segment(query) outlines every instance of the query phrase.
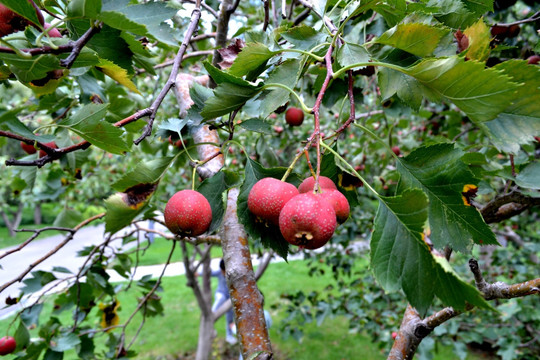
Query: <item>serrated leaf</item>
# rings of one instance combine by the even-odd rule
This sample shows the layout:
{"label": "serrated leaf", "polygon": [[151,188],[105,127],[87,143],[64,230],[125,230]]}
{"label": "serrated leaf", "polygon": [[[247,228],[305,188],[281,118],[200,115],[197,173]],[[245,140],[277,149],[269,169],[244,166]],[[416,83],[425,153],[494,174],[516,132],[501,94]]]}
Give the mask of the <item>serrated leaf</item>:
{"label": "serrated leaf", "polygon": [[130,90],[138,94],[140,94],[139,90],[137,89],[135,85],[131,80],[126,70],[117,65],[111,61],[101,59],[99,63],[96,67],[109,77],[116,81],[120,84],[126,87]]}
{"label": "serrated leaf", "polygon": [[410,303],[421,313],[425,312],[433,300],[435,279],[433,278],[434,266],[427,244],[423,243],[422,236],[423,226],[426,221],[428,212],[428,203],[427,198],[421,190],[416,189],[407,191],[397,197],[389,198],[382,198],[375,218],[374,229],[371,240],[371,267],[379,283],[388,291],[394,291],[402,287]]}
{"label": "serrated leaf", "polygon": [[30,340],[30,334],[27,328],[23,322],[21,319],[17,328],[14,338],[15,340],[17,345],[17,349],[21,349],[25,347],[29,344]]}
{"label": "serrated leaf", "polygon": [[462,281],[444,261],[432,255],[428,246],[423,240],[422,230],[427,217],[428,202],[424,193],[420,189],[408,190],[396,197],[381,197],[378,211],[375,220],[375,227],[371,241],[371,266],[378,281],[388,291],[393,291],[401,287],[405,293],[409,302],[418,310],[421,315],[425,314],[435,295],[446,305],[450,305],[457,309],[464,310],[469,303],[482,308],[490,308],[479,292],[473,287]]}
{"label": "serrated leaf", "polygon": [[113,234],[130,224],[134,218],[144,210],[144,206],[146,203],[147,197],[138,202],[132,202],[125,193],[115,193],[105,200],[105,206],[107,210],[105,218],[105,232]]}
{"label": "serrated leaf", "polygon": [[522,169],[515,179],[516,184],[522,187],[526,188],[540,190],[540,162],[532,162]]}
{"label": "serrated leaf", "polygon": [[[279,107],[286,104],[290,98],[290,93],[286,89],[280,88],[274,88],[264,91],[253,99],[251,99],[247,105],[256,109],[257,116],[265,118],[273,112]],[[266,83],[278,83],[286,86],[290,88],[294,88],[300,72],[300,64],[298,60],[294,59],[290,59],[285,61],[279,66],[272,70],[268,77]]]}
{"label": "serrated leaf", "polygon": [[344,67],[358,63],[367,62],[370,60],[370,55],[366,49],[363,46],[345,42],[339,49],[337,53],[337,59],[340,65]]}
{"label": "serrated leaf", "polygon": [[112,125],[105,120],[108,104],[87,104],[73,115],[61,121],[59,125],[65,126],[78,135],[92,144],[106,151],[117,154],[122,154],[131,149],[122,137],[125,131]]}
{"label": "serrated leaf", "polygon": [[[511,78],[492,68],[486,68],[483,63],[472,61],[465,61],[456,56],[448,58],[440,59],[426,59],[411,67],[398,70],[411,78],[401,81],[416,91],[422,91],[423,95],[434,101],[445,99],[451,101],[476,122],[491,120],[508,107],[517,96],[516,91],[520,85],[512,81]],[[387,83],[380,82],[381,87],[385,87],[383,91],[387,97],[404,85],[396,86],[393,82]]]}
{"label": "serrated leaf", "polygon": [[164,2],[152,2],[130,5],[130,0],[105,0],[103,3],[103,11],[99,17],[112,27],[122,30],[132,32],[136,34],[149,36],[170,45],[177,46],[179,45],[172,35],[171,28],[167,32],[167,27],[162,26],[165,21],[172,18],[177,12],[177,9],[170,7]]}
{"label": "serrated leaf", "polygon": [[519,87],[511,105],[502,111],[495,119],[484,124],[493,143],[500,150],[515,154],[520,151],[520,145],[530,143],[534,140],[534,136],[540,136],[540,99],[540,67],[533,65],[527,65],[526,61],[516,60],[508,60],[494,67],[496,69],[502,71],[505,75],[510,76],[514,82],[523,83],[523,86]]}
{"label": "serrated leaf", "polygon": [[39,303],[29,307],[25,308],[20,314],[21,321],[23,322],[26,327],[30,327],[34,328],[38,326],[39,324],[39,317],[43,308],[44,303]]}
{"label": "serrated leaf", "polygon": [[214,81],[218,85],[225,83],[233,84],[239,86],[253,89],[257,89],[258,87],[243,79],[242,78],[221,70],[215,67],[207,61],[203,63],[209,75]]}
{"label": "serrated leaf", "polygon": [[256,88],[243,86],[232,83],[221,83],[214,91],[214,96],[207,99],[204,107],[200,114],[206,120],[216,118],[230,113],[239,108],[260,91]]}
{"label": "serrated leaf", "polygon": [[440,249],[447,245],[456,250],[464,252],[468,251],[472,245],[471,240],[478,244],[498,244],[494,235],[475,207],[464,204],[463,195],[465,185],[477,183],[472,174],[461,160],[463,154],[460,150],[454,149],[453,144],[440,144],[417,149],[407,156],[398,160],[397,168],[401,176],[399,187],[399,192],[412,188],[421,188],[429,197],[429,221],[431,232],[431,240],[436,248]]}
{"label": "serrated leaf", "polygon": [[380,68],[377,73],[382,99],[387,100],[395,94],[406,104],[410,107],[416,110],[420,109],[423,97],[421,84],[415,79],[395,70],[384,68]]}
{"label": "serrated leaf", "polygon": [[431,0],[427,3],[427,7],[434,17],[446,25],[456,29],[465,28],[473,24],[478,18],[471,10],[467,8],[464,2],[459,0]]}
{"label": "serrated leaf", "polygon": [[270,124],[261,119],[247,119],[249,120],[242,121],[239,125],[246,130],[260,133],[270,135],[274,134],[273,133],[272,128]]}
{"label": "serrated leaf", "polygon": [[473,60],[481,61],[485,61],[489,57],[490,51],[490,46],[491,36],[490,29],[485,23],[482,18],[480,20],[466,29],[465,29],[464,33],[467,37],[469,41],[469,46],[467,50],[467,58]]}
{"label": "serrated leaf", "polygon": [[408,23],[406,24],[400,24],[388,30],[375,40],[378,43],[389,45],[402,50],[421,57],[432,55],[442,39],[449,31],[449,29],[438,26],[434,26],[422,23]]}
{"label": "serrated leaf", "polygon": [[229,73],[236,76],[241,77],[265,65],[267,61],[276,54],[263,44],[256,42],[254,43],[248,43],[242,49],[229,69]]}
{"label": "serrated leaf", "polygon": [[[29,1],[13,0],[2,0],[2,4],[3,4],[18,14],[29,20],[34,24],[41,25],[37,15],[36,10]],[[7,20],[2,20],[5,21]]]}
{"label": "serrated leaf", "polygon": [[113,184],[111,186],[115,191],[124,192],[133,187],[143,184],[157,184],[163,174],[167,169],[174,158],[168,157],[163,157],[139,163],[135,168],[129,171]]}
{"label": "serrated leaf", "polygon": [[313,28],[309,26],[302,24],[303,25],[296,26],[289,29],[285,32],[281,33],[281,36],[286,40],[293,45],[295,49],[308,51],[317,45],[325,41],[327,36],[325,33],[317,31]]}
{"label": "serrated leaf", "polygon": [[22,290],[26,293],[32,293],[41,290],[43,286],[57,279],[52,273],[45,271],[38,270],[31,273],[32,277],[22,281],[25,285]]}
{"label": "serrated leaf", "polygon": [[[278,227],[271,225],[267,226],[256,221],[255,217],[252,215],[247,206],[247,201],[249,193],[254,184],[259,180],[266,177],[273,177],[279,179],[283,176],[287,169],[282,167],[276,168],[264,168],[258,163],[248,158],[245,169],[245,178],[240,190],[237,203],[237,211],[239,222],[244,226],[246,231],[252,238],[256,239],[260,238],[263,245],[272,249],[280,256],[286,260],[288,252],[289,245],[283,237]],[[293,174],[286,180],[291,181],[299,182],[297,176]]]}

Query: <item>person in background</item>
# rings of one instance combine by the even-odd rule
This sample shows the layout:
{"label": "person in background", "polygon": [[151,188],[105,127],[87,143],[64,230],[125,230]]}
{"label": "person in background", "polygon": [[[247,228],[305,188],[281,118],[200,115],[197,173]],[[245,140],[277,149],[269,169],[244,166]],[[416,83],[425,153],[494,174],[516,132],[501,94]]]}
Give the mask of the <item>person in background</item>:
{"label": "person in background", "polygon": [[[212,312],[214,312],[224,303],[230,298],[229,292],[226,281],[225,272],[225,264],[223,259],[220,259],[219,269],[212,271],[210,276],[217,277],[218,283],[215,293],[214,300],[212,307]],[[236,337],[233,332],[234,325],[234,317],[232,308],[227,311],[225,315],[226,319],[226,341],[231,344],[235,344],[237,341]]]}

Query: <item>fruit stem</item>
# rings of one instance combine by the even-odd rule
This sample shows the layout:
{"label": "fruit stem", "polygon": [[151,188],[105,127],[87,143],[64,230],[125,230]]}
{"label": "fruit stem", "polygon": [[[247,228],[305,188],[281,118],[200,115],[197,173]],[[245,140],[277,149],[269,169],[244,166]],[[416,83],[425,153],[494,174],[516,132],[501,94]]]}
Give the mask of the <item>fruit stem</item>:
{"label": "fruit stem", "polygon": [[196,172],[198,165],[197,165],[193,167],[192,172],[192,179],[191,190],[195,190],[195,186]]}
{"label": "fruit stem", "polygon": [[388,152],[397,160],[400,158],[395,154],[390,145],[389,145],[383,140],[375,134],[372,131],[360,124],[354,123],[353,125],[359,128],[374,139],[376,141],[383,145]]}
{"label": "fruit stem", "polygon": [[324,147],[340,160],[351,172],[352,173],[361,180],[365,187],[371,191],[376,197],[381,198],[381,196],[360,174],[340,155],[330,147],[323,142],[323,143],[320,144]]}
{"label": "fruit stem", "polygon": [[300,106],[304,112],[308,113],[312,113],[313,109],[306,106],[302,100],[298,95],[297,93],[287,86],[279,83],[268,83],[270,84],[265,84],[261,89],[261,91],[265,90],[269,88],[276,87],[284,89],[291,93],[296,99],[300,105]]}
{"label": "fruit stem", "polygon": [[287,178],[290,174],[296,163],[299,159],[304,153],[304,151],[299,151],[287,169],[285,173],[281,179],[281,181],[286,181]]}
{"label": "fruit stem", "polygon": [[362,63],[358,63],[346,66],[337,70],[333,75],[333,79],[337,78],[347,71],[353,69],[357,67],[374,66],[380,66],[388,68],[399,71],[399,72],[406,73],[404,68],[399,66],[388,63],[378,62],[360,62]]}

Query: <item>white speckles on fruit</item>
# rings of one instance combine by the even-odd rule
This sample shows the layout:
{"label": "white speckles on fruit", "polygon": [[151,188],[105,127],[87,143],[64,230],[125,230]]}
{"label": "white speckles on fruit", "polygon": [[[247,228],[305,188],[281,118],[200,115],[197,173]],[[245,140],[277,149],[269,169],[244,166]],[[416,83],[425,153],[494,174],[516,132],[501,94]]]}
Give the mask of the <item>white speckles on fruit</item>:
{"label": "white speckles on fruit", "polygon": [[248,196],[248,208],[255,216],[272,224],[277,225],[279,224],[279,215],[282,209],[289,200],[298,194],[298,189],[293,185],[274,178],[264,178],[255,183]]}

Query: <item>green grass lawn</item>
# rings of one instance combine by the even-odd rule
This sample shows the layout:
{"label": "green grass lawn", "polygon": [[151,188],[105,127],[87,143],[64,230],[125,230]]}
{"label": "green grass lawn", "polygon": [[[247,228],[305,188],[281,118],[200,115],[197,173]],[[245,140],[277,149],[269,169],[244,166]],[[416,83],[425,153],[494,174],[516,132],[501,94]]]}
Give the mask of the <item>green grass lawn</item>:
{"label": "green grass lawn", "polygon": [[[267,309],[271,312],[274,324],[270,331],[273,349],[279,354],[279,359],[310,360],[324,359],[329,360],[356,359],[384,359],[388,349],[379,350],[366,334],[349,334],[346,319],[339,317],[328,319],[319,327],[315,324],[308,324],[304,330],[305,334],[302,344],[291,338],[285,340],[281,338],[278,332],[279,323],[285,318],[285,314],[273,309],[271,305],[279,302],[281,293],[294,291],[300,288],[305,292],[320,290],[326,282],[319,278],[311,278],[307,276],[307,267],[303,261],[292,261],[288,263],[276,263],[271,265],[258,284],[265,296]],[[185,283],[185,277],[164,278],[163,284],[164,292],[160,293],[165,310],[165,315],[147,319],[141,332],[134,344],[133,349],[139,353],[136,358],[141,360],[178,359],[180,355],[191,352],[196,348],[198,327],[199,311],[192,293]],[[129,292],[118,296],[121,306],[120,317],[122,323],[136,306],[137,299],[142,293],[133,287]],[[136,316],[127,332],[127,342],[130,342],[142,318]],[[216,343],[224,341],[224,317],[215,324],[219,335]],[[443,349],[443,353],[435,357],[435,359],[457,359],[449,349]],[[10,319],[6,319],[0,323],[0,334],[5,334]],[[95,309],[89,316],[93,324],[99,324],[99,319]],[[65,324],[69,323],[69,315],[67,311],[60,317]],[[107,335],[99,334],[96,343],[104,343]],[[42,317],[48,320],[51,309],[49,304]],[[67,354],[63,359],[76,359],[75,353]],[[32,336],[38,336],[33,329]],[[469,357],[469,359],[479,359],[479,357]],[[14,359],[8,355],[5,359]]]}

